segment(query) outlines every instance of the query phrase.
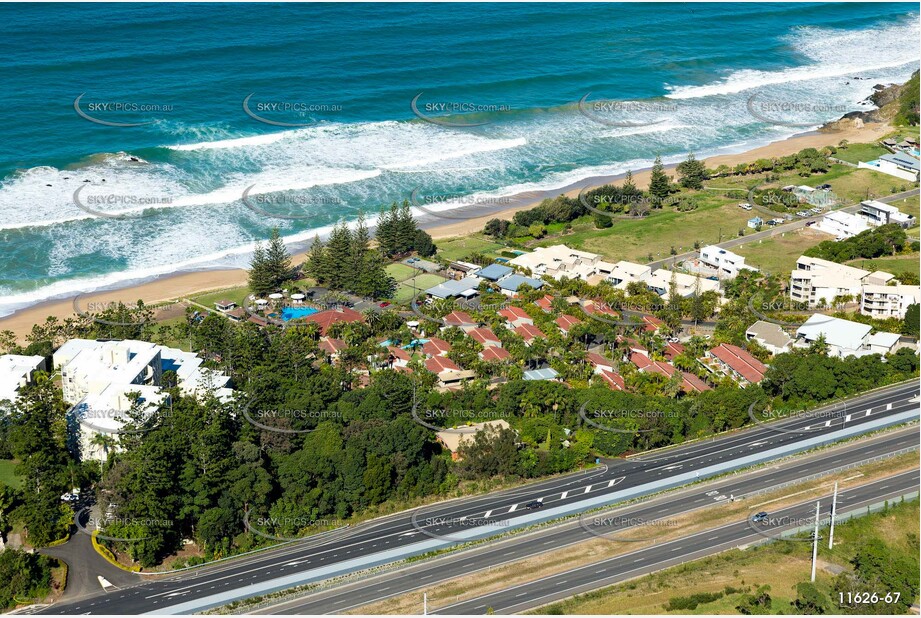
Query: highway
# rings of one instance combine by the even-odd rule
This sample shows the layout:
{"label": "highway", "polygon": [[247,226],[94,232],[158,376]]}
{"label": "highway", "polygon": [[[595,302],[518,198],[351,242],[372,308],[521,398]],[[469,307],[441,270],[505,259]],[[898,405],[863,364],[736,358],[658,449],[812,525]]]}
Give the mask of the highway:
{"label": "highway", "polygon": [[227,602],[400,560],[457,542],[463,533],[484,530],[491,535],[507,530],[503,523],[529,513],[525,505],[538,500],[552,513],[558,506],[583,511],[582,503],[593,498],[599,499],[656,482],[682,484],[681,476],[700,472],[700,479],[716,473],[713,466],[731,464],[781,446],[793,445],[844,429],[861,430],[861,426],[899,414],[917,415],[918,405],[908,400],[918,395],[917,381],[876,391],[850,401],[846,407],[838,404],[820,410],[810,418],[797,417],[767,426],[760,426],[624,462],[613,462],[598,469],[523,486],[516,489],[444,502],[428,507],[424,513],[412,512],[402,513],[347,529],[210,566],[197,568],[175,576],[152,578],[139,577],[137,585],[47,607],[39,613],[84,614],[192,613]]}
{"label": "highway", "polygon": [[[312,615],[345,612],[388,598],[431,587],[439,583],[511,563],[593,539],[590,530],[608,539],[624,538],[629,539],[639,536],[620,526],[613,530],[593,523],[599,516],[594,514],[577,521],[516,536],[510,539],[410,566],[322,591],[251,613]],[[917,428],[912,427],[785,461],[775,466],[732,476],[680,490],[646,501],[605,512],[602,524],[608,524],[607,513],[613,513],[620,520],[648,523],[661,521],[704,508],[710,508],[726,502],[732,497],[742,499],[756,492],[856,463],[884,454],[920,446]],[[757,496],[749,498],[750,504],[758,504]]]}
{"label": "highway", "polygon": [[[755,524],[747,519],[657,545],[490,594],[440,608],[432,613],[453,615],[484,614],[489,607],[496,613],[508,614],[520,612],[577,594],[737,547],[764,541],[765,535],[755,530]],[[875,503],[917,491],[920,482],[919,471],[917,469],[839,492],[836,511],[840,514],[862,510]],[[784,522],[794,521],[799,525],[814,521],[816,500],[812,499],[769,514],[772,519]],[[827,517],[831,504],[831,495],[827,494],[820,499],[822,504],[820,522]],[[778,525],[769,528],[773,534],[798,525]],[[820,536],[827,532],[820,527]]]}

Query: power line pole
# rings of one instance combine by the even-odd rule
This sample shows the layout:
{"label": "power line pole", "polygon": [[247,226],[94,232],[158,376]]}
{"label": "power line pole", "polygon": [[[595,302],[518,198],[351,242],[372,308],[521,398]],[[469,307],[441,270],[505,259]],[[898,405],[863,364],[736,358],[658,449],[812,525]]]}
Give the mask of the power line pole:
{"label": "power line pole", "polygon": [[815,583],[816,573],[816,569],[819,526],[820,508],[820,502],[817,500],[814,536],[811,575],[811,582]]}
{"label": "power line pole", "polygon": [[833,538],[835,521],[836,513],[836,503],[838,488],[838,483],[836,480],[834,487],[833,500],[830,517],[830,530],[829,543],[828,548],[831,549],[833,548]]}

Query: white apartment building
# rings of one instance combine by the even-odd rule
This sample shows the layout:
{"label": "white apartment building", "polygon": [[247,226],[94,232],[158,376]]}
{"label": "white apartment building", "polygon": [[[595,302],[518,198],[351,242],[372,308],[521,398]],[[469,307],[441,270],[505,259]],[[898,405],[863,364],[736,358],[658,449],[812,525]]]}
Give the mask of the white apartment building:
{"label": "white apartment building", "polygon": [[914,225],[915,221],[914,216],[901,212],[897,207],[881,202],[874,200],[861,201],[861,208],[858,214],[868,222],[871,226],[878,226],[888,224],[896,224],[906,229]]}
{"label": "white apartment building", "polygon": [[7,401],[14,402],[17,398],[19,390],[31,382],[36,371],[45,370],[45,358],[41,356],[29,356],[9,354],[0,356],[0,401]]}
{"label": "white apartment building", "polygon": [[907,308],[913,304],[921,303],[921,286],[897,285],[892,286],[868,284],[862,287],[861,313],[879,319],[893,318],[904,319]]}
{"label": "white apartment building", "polygon": [[116,441],[123,424],[124,414],[131,410],[133,393],[139,395],[138,406],[150,414],[158,404],[168,401],[160,389],[163,372],[174,371],[181,391],[191,395],[202,396],[211,393],[220,399],[229,399],[233,391],[227,387],[230,378],[217,371],[202,367],[203,360],[193,353],[146,342],[133,340],[103,341],[75,339],[66,342],[53,355],[53,363],[61,372],[64,401],[73,406],[72,412],[80,427],[82,454],[85,459],[105,458],[104,449],[92,444],[95,434],[107,434]]}
{"label": "white apartment building", "polygon": [[548,275],[557,280],[567,277],[571,279],[587,279],[592,276],[599,275],[608,276],[614,268],[613,264],[603,261],[598,254],[573,249],[561,244],[547,247],[536,247],[533,252],[520,255],[510,260],[511,265],[523,268],[538,277]]}
{"label": "white apartment building", "polygon": [[658,269],[645,282],[648,289],[656,293],[664,299],[668,301],[672,282],[674,281],[677,293],[684,298],[693,296],[698,292],[703,293],[709,291],[719,292],[719,281],[663,269]]}
{"label": "white apartment building", "polygon": [[717,271],[720,279],[736,277],[741,270],[758,270],[750,266],[745,265],[745,258],[730,251],[714,245],[710,245],[700,249],[700,260],[703,264],[712,269]]}
{"label": "white apartment building", "polygon": [[871,228],[868,221],[863,217],[853,214],[840,211],[834,211],[823,216],[815,226],[815,229],[825,232],[834,236],[838,239],[844,239],[852,237]]}
{"label": "white apartment building", "polygon": [[797,269],[791,272],[790,287],[790,298],[793,303],[803,303],[810,307],[818,306],[824,300],[826,305],[831,305],[836,296],[852,296],[855,300],[859,298],[864,284],[877,284],[884,285],[893,279],[893,275],[880,271],[872,272],[818,258],[802,256],[797,260]]}

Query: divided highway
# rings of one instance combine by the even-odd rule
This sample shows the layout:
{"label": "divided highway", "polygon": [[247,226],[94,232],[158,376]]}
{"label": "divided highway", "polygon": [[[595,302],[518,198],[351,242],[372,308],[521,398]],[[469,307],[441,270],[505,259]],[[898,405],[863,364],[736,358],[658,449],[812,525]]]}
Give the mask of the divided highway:
{"label": "divided highway", "polygon": [[426,507],[424,512],[402,513],[320,537],[292,543],[276,549],[158,579],[138,577],[138,585],[46,608],[38,613],[85,614],[191,613],[228,602],[395,561],[454,543],[462,533],[487,528],[493,535],[508,529],[503,523],[531,512],[526,505],[537,500],[550,512],[557,507],[582,509],[581,503],[593,497],[603,501],[610,495],[658,482],[680,484],[679,476],[700,472],[701,479],[713,474],[714,466],[729,465],[780,447],[805,448],[810,441],[845,430],[863,432],[899,418],[917,417],[918,405],[909,400],[918,396],[918,382],[886,388],[851,400],[846,407],[840,404],[811,411],[809,417],[798,417],[627,461],[612,463],[597,469],[477,497],[450,501]]}
{"label": "divided highway", "polygon": [[[644,574],[744,545],[764,541],[764,536],[755,531],[749,520],[743,520],[603,561],[438,609],[435,613],[452,615],[485,614],[490,607],[496,613],[508,614],[521,612],[535,607]],[[839,492],[837,512],[841,514],[858,511],[879,502],[917,491],[920,481],[919,470],[907,472]],[[775,520],[805,522],[814,521],[816,500],[812,499],[770,514]],[[830,494],[820,498],[822,505],[820,521],[828,516],[831,500]],[[772,529],[774,534],[797,526],[779,526]]]}
{"label": "divided highway", "polygon": [[[592,529],[608,538],[631,538],[636,535],[628,530],[613,533],[590,525],[594,517],[590,515],[578,521],[537,531],[437,559],[332,588],[251,613],[315,615],[346,612],[372,603],[462,577],[500,565],[514,562],[593,539],[585,528]],[[919,436],[916,428],[909,428],[783,462],[776,466],[673,492],[651,500],[605,512],[615,514],[619,521],[647,524],[728,502],[730,496],[740,499],[753,493],[867,460],[881,455],[919,446]],[[850,504],[845,500],[841,508],[846,511]],[[758,504],[757,498],[752,498],[751,505]]]}

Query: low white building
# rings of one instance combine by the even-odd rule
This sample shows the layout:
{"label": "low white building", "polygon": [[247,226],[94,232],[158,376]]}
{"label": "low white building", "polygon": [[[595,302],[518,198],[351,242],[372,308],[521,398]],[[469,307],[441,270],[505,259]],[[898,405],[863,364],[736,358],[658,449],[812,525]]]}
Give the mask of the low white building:
{"label": "low white building", "polygon": [[921,286],[897,285],[877,285],[870,284],[862,286],[861,313],[879,319],[893,318],[904,319],[908,307],[913,304],[921,303]]}
{"label": "low white building", "polygon": [[893,154],[885,154],[881,156],[876,160],[867,162],[859,162],[858,167],[881,172],[896,177],[913,182],[917,182],[919,178],[919,160],[905,153],[900,152]]}
{"label": "low white building", "polygon": [[789,351],[793,343],[793,339],[786,333],[781,326],[775,323],[760,320],[751,325],[746,331],[746,339],[750,341],[754,341],[762,347],[766,349],[774,355],[784,353]]}
{"label": "low white building", "polygon": [[888,224],[896,224],[905,229],[913,226],[915,222],[914,216],[909,214],[903,213],[896,207],[885,203],[874,200],[861,201],[861,208],[858,214],[868,222],[871,226],[878,226]]}
{"label": "low white building", "polygon": [[701,294],[708,291],[714,291],[719,292],[719,281],[663,269],[658,269],[645,281],[646,287],[668,301],[672,282],[674,281],[677,293],[684,298],[694,296],[699,290]]}
{"label": "low white building", "polygon": [[871,228],[868,221],[863,217],[853,214],[841,211],[834,211],[823,216],[815,226],[815,229],[832,235],[839,239],[844,239],[852,237]]}
{"label": "low white building", "polygon": [[648,266],[625,261],[618,261],[614,266],[607,278],[608,281],[613,284],[616,289],[626,289],[630,283],[646,281],[652,275],[652,269]]}
{"label": "low white building", "polygon": [[31,382],[36,371],[46,371],[46,362],[44,357],[36,355],[31,356],[8,354],[0,356],[0,401],[7,401],[14,402],[17,398],[19,390]]}
{"label": "low white building", "polygon": [[229,399],[233,392],[228,386],[229,378],[219,372],[202,366],[203,360],[195,354],[147,342],[133,340],[103,341],[73,339],[62,345],[53,355],[54,366],[61,372],[64,401],[73,406],[74,420],[80,424],[80,444],[86,447],[82,452],[84,459],[105,458],[104,449],[94,444],[94,434],[107,434],[116,442],[123,423],[123,414],[130,411],[133,393],[139,394],[142,408],[149,411],[165,401],[160,389],[163,373],[170,371],[175,372],[177,385],[183,393],[202,397],[211,394],[223,400]]}
{"label": "low white building", "polygon": [[727,278],[734,278],[743,270],[758,270],[754,268],[746,265],[744,257],[722,248],[715,245],[710,245],[700,249],[700,260],[703,264],[711,269],[716,270],[720,279]]}
{"label": "low white building", "polygon": [[539,277],[547,275],[557,280],[567,277],[571,279],[587,279],[595,275],[608,276],[614,268],[614,265],[601,259],[600,255],[594,253],[573,249],[561,244],[547,247],[537,247],[531,252],[520,255],[510,260],[509,264],[525,269],[533,275]]}
{"label": "low white building", "polygon": [[875,353],[882,354],[887,354],[892,351],[900,337],[891,333],[877,333],[871,337],[871,326],[851,321],[820,314],[813,314],[797,331],[798,345],[807,346],[823,337],[828,349],[828,355],[843,358],[849,356],[862,356]]}

